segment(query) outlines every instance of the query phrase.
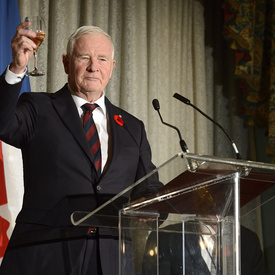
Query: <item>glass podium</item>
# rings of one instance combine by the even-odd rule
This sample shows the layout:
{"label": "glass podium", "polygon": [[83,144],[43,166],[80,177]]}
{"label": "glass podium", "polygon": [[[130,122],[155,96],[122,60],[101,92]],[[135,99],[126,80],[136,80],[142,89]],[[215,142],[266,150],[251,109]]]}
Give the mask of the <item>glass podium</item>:
{"label": "glass podium", "polygon": [[[244,247],[241,236],[245,224],[255,220],[254,226],[261,228],[259,214],[262,207],[274,200],[275,188],[275,165],[255,162],[198,155],[180,152],[176,155],[125,190],[115,196],[90,213],[84,212],[74,212],[71,217],[72,223],[76,226],[107,228],[117,228],[119,236],[119,274],[124,275],[137,274],[141,275],[198,274],[219,274],[237,275],[241,274],[241,251]],[[157,178],[165,185],[153,195],[137,202],[128,203],[127,198],[130,192],[137,186]],[[129,265],[134,268],[129,272]]]}

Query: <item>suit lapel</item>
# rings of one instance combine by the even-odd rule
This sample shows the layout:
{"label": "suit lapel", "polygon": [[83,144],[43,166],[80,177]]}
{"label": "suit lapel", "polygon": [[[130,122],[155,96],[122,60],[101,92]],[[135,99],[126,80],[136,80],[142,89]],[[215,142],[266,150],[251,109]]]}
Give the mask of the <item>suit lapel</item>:
{"label": "suit lapel", "polygon": [[83,129],[79,115],[76,107],[71,95],[67,89],[65,85],[63,88],[56,93],[52,95],[51,100],[52,98],[52,103],[54,107],[59,115],[61,119],[80,145],[91,161],[93,164],[93,156],[91,152],[85,135]]}
{"label": "suit lapel", "polygon": [[[80,145],[93,165],[94,161],[93,156],[91,152],[85,135],[83,129],[79,115],[77,109],[69,92],[65,85],[62,89],[55,93],[51,97],[52,103],[54,107],[59,115],[61,119]],[[110,156],[108,160],[107,166],[102,176],[108,171],[108,167],[110,167],[115,160],[119,153],[121,144],[120,141],[120,136],[124,134],[125,129],[121,126],[116,123],[114,119],[114,115],[120,115],[120,109],[115,106],[105,97],[105,100],[107,113],[109,137],[111,139],[109,143],[109,149],[108,153]],[[123,133],[119,132],[123,131]]]}
{"label": "suit lapel", "polygon": [[120,109],[115,106],[105,97],[105,101],[107,113],[109,137],[110,140],[109,145],[108,153],[110,157],[108,157],[108,166],[106,170],[107,171],[108,169],[112,164],[115,160],[119,153],[121,145],[121,141],[120,137],[119,132],[124,130],[122,126],[120,126],[116,123],[114,119],[114,115],[120,115]]}

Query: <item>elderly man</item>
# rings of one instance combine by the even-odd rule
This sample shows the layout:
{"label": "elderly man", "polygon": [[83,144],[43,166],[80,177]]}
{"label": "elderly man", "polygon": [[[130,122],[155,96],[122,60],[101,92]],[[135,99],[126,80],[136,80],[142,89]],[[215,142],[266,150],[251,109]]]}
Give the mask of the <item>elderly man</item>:
{"label": "elderly man", "polygon": [[[70,38],[67,45],[67,53],[63,57],[64,68],[69,82],[60,90],[55,93],[23,93],[18,101],[18,96],[23,78],[26,72],[26,66],[36,46],[32,39],[36,34],[27,28],[30,22],[25,22],[18,26],[12,42],[13,61],[0,78],[0,140],[22,149],[25,191],[22,209],[17,218],[16,225],[0,269],[0,275],[35,274],[102,274],[111,275],[118,274],[118,236],[116,228],[102,233],[99,227],[89,233],[86,228],[76,228],[71,225],[70,216],[75,211],[91,211],[104,202],[130,185],[155,168],[151,161],[151,153],[143,123],[132,115],[111,104],[104,94],[104,90],[111,77],[115,65],[113,45],[109,36],[98,27],[86,26],[79,28]],[[131,201],[153,194],[162,184],[156,179],[135,187],[131,193]],[[132,274],[132,265],[129,263],[128,274]]]}

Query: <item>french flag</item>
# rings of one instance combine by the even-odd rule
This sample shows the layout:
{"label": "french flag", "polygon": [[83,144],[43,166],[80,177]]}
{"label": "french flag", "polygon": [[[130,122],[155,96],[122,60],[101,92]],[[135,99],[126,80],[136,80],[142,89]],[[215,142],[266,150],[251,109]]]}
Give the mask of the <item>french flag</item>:
{"label": "french flag", "polygon": [[[22,206],[23,190],[23,172],[21,151],[0,141],[0,264],[1,264],[8,242],[15,224],[15,219]],[[3,73],[12,60],[12,56],[10,44],[11,44],[11,40],[15,33],[17,25],[19,25],[21,21],[17,0],[1,0],[0,3],[0,73]],[[21,91],[22,92],[30,92],[30,85],[28,77],[25,77]]]}

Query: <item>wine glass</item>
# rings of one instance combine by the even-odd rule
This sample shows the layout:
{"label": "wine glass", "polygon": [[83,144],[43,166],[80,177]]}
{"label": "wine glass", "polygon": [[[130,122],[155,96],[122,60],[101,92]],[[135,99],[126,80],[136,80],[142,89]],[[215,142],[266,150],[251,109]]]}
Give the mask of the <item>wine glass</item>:
{"label": "wine glass", "polygon": [[45,75],[45,73],[39,70],[37,66],[37,52],[39,47],[45,38],[46,34],[46,28],[44,20],[39,16],[30,16],[25,18],[25,22],[31,22],[31,25],[27,28],[30,30],[31,30],[36,33],[36,37],[35,38],[31,38],[33,41],[37,46],[37,48],[33,50],[34,60],[34,69],[30,72],[27,73],[27,75],[32,76],[41,76]]}

